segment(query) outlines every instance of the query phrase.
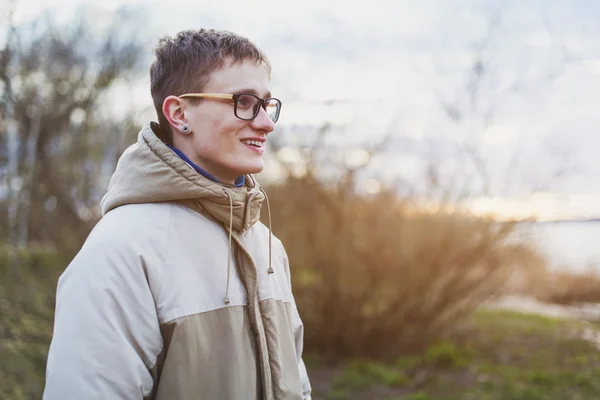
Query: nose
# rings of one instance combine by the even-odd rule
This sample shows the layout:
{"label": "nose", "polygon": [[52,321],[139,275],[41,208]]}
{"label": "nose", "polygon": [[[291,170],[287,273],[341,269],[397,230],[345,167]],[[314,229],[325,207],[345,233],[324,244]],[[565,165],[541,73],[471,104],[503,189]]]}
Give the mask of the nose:
{"label": "nose", "polygon": [[257,115],[251,122],[252,128],[258,130],[267,134],[274,130],[274,124],[268,115],[266,111],[261,107]]}

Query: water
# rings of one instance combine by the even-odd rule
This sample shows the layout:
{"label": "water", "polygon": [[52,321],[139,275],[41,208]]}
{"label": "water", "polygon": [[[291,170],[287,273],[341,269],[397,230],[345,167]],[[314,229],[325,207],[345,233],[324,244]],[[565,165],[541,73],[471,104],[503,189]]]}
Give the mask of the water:
{"label": "water", "polygon": [[540,223],[525,224],[522,228],[523,236],[533,240],[548,258],[551,269],[566,270],[576,272],[586,272],[592,269],[600,274],[600,221],[587,221],[571,222],[564,222]]}

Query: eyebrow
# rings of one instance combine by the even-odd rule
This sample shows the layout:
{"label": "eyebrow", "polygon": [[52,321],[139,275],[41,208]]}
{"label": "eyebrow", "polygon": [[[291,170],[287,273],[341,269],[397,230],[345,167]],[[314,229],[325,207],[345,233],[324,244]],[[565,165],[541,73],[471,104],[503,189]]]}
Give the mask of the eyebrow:
{"label": "eyebrow", "polygon": [[[246,89],[241,89],[231,92],[233,94],[249,94],[247,93],[253,94],[259,97],[261,97],[259,93],[254,89],[248,88],[244,88]],[[261,98],[269,98],[272,96],[270,91],[269,91]]]}

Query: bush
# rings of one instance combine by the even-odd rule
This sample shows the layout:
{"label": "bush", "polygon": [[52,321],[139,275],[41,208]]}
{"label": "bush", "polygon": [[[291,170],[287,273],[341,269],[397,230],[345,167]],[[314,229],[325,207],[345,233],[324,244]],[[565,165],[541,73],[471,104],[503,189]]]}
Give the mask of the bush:
{"label": "bush", "polygon": [[0,248],[0,360],[0,398],[16,399],[31,398],[41,398],[44,382],[46,359],[52,333],[56,285],[59,275],[67,265],[65,257],[50,249],[33,247],[22,251],[12,251],[7,248]]}
{"label": "bush", "polygon": [[509,241],[514,226],[443,210],[433,213],[421,212],[389,193],[368,197],[359,196],[344,186],[328,187],[309,176],[289,181],[283,185],[269,188],[274,232],[283,242],[290,258],[295,296],[305,325],[306,351],[314,351],[330,359],[345,357],[374,357],[391,359],[407,352],[420,350],[450,331],[460,319],[484,302],[498,296],[519,264],[519,246]]}
{"label": "bush", "polygon": [[562,271],[557,271],[553,272],[549,272],[537,282],[539,289],[534,291],[538,299],[545,302],[563,305],[572,305],[595,304],[600,303],[600,277],[597,272],[593,271],[578,274]]}
{"label": "bush", "polygon": [[558,270],[550,269],[548,258],[533,246],[527,246],[519,256],[528,267],[519,271],[511,282],[510,293],[533,298],[542,302],[567,306],[580,306],[588,304],[600,304],[600,275],[596,266],[592,265],[585,271],[575,271],[567,266],[563,266]]}

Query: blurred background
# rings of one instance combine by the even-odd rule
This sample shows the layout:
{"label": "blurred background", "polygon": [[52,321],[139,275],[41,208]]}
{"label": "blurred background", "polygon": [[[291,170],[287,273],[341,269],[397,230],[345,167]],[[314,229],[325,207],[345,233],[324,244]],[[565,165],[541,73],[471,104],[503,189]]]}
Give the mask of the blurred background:
{"label": "blurred background", "polygon": [[148,71],[157,39],[186,29],[221,28],[245,35],[266,52],[273,66],[271,90],[284,104],[276,130],[269,137],[265,171],[258,176],[271,198],[274,233],[282,240],[290,256],[295,296],[306,327],[305,355],[316,399],[600,399],[599,309],[600,217],[600,113],[600,1],[373,0],[369,2],[317,1],[259,3],[247,1],[164,1],[2,0],[0,10],[0,399],[41,399],[47,352],[52,330],[56,281],[100,217],[99,204],[122,151],[135,141],[141,126],[156,118],[150,95]]}

